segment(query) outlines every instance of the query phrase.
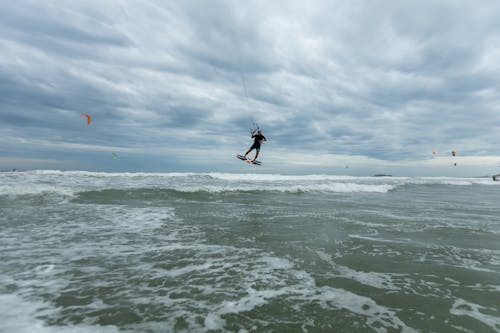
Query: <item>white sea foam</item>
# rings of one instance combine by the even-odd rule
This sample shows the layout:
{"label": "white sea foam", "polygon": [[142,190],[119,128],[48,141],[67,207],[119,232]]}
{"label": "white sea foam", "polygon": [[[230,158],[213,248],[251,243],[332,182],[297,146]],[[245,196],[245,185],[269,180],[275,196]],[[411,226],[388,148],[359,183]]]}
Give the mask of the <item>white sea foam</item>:
{"label": "white sea foam", "polygon": [[[326,310],[343,309],[360,316],[366,320],[366,324],[377,332],[385,332],[389,329],[394,329],[409,333],[417,332],[397,317],[396,312],[378,304],[370,298],[358,295],[343,289],[333,288],[328,286],[318,287],[310,274],[302,270],[295,269],[293,263],[286,259],[272,256],[265,255],[253,263],[259,265],[248,272],[242,286],[246,290],[245,294],[236,299],[228,300],[216,305],[211,305],[209,313],[205,316],[204,329],[223,330],[227,323],[224,317],[229,314],[242,313],[248,312],[272,302],[276,299],[286,299],[286,303],[294,304],[300,312],[300,307],[318,304]],[[253,288],[255,284],[260,285],[258,281],[264,282],[269,288]],[[288,279],[287,284],[282,279]]]}
{"label": "white sea foam", "polygon": [[39,184],[22,184],[16,185],[12,185],[0,185],[0,195],[14,196],[31,195],[51,194],[55,194],[69,197],[75,195],[76,189],[69,188],[60,186],[54,186]]}
{"label": "white sea foam", "polygon": [[385,193],[393,189],[394,186],[385,184],[381,185],[362,184],[350,183],[332,183],[328,184],[315,184],[293,185],[254,185],[246,184],[237,185],[229,184],[225,186],[212,185],[196,186],[190,186],[174,187],[173,189],[183,192],[201,192],[203,191],[211,193],[232,192],[272,191],[286,193],[317,192],[345,193],[362,192]]}
{"label": "white sea foam", "polygon": [[411,242],[408,240],[387,239],[381,238],[370,237],[368,236],[355,234],[352,234],[348,235],[350,238],[366,240],[376,242],[388,243],[392,243],[407,244]]}
{"label": "white sea foam", "polygon": [[475,285],[471,286],[472,289],[481,291],[496,292],[500,292],[500,285],[490,285],[486,284],[476,283]]}
{"label": "white sea foam", "polygon": [[372,179],[372,177],[357,177],[353,176],[333,175],[324,175],[320,174],[316,175],[315,174],[309,175],[291,175],[269,174],[243,174],[221,173],[207,173],[206,175],[216,179],[226,180],[233,181],[260,181],[264,182],[287,181],[328,181],[326,180],[335,181],[339,181],[362,179]]}
{"label": "white sea foam", "polygon": [[[351,279],[365,285],[380,289],[395,291],[397,291],[401,289],[394,284],[391,276],[394,274],[389,274],[373,272],[367,272],[357,271],[349,268],[345,266],[336,265],[336,269],[338,272],[338,276]],[[402,274],[398,276],[404,276]]]}
{"label": "white sea foam", "polygon": [[497,310],[493,308],[487,308],[477,304],[470,302],[468,302],[462,299],[457,299],[452,306],[450,313],[457,316],[468,316],[477,320],[496,331],[500,331],[500,317],[486,314],[485,315],[484,310],[495,311]]}
{"label": "white sea foam", "polygon": [[32,299],[28,300],[17,294],[0,294],[0,332],[11,333],[34,333],[32,332],[42,333],[115,333],[120,331],[114,326],[110,325],[106,326],[90,325],[85,324],[60,326],[56,325],[50,326],[46,325],[44,321],[37,318],[43,315],[49,315],[57,310],[52,307],[48,304]]}
{"label": "white sea foam", "polygon": [[367,317],[367,323],[371,328],[377,332],[387,332],[387,328],[398,330],[404,333],[416,333],[417,331],[400,320],[394,311],[378,304],[370,298],[358,295],[348,291],[341,289],[326,287],[322,287],[321,293],[316,294],[316,298],[320,301],[323,307],[328,309],[332,307],[344,309],[357,314]]}
{"label": "white sea foam", "polygon": [[494,181],[490,178],[473,178],[451,177],[412,177],[405,180],[410,184],[422,184],[427,185],[425,184],[433,185],[431,184],[446,185],[466,186],[475,185],[500,185],[499,183]]}
{"label": "white sea foam", "polygon": [[392,291],[398,291],[402,289],[393,282],[393,277],[401,278],[407,276],[406,274],[383,273],[373,272],[366,272],[358,271],[342,265],[335,263],[332,256],[321,250],[316,250],[315,253],[324,261],[330,264],[336,272],[328,275],[351,279],[365,285],[380,289]]}
{"label": "white sea foam", "polygon": [[280,297],[290,297],[294,302],[319,303],[321,307],[327,310],[336,309],[343,309],[366,318],[366,322],[374,331],[382,333],[387,331],[387,329],[393,329],[408,333],[416,333],[417,331],[400,320],[394,311],[378,304],[370,298],[358,295],[343,289],[334,288],[325,286],[320,288],[297,284],[299,285],[290,286],[269,290],[253,290],[243,297],[236,301],[225,301],[209,313],[205,322],[206,328],[215,330],[224,328],[227,322],[221,317],[227,314],[246,312],[269,303],[272,299]]}
{"label": "white sea foam", "polygon": [[167,172],[163,173],[145,172],[103,172],[81,171],[72,171],[50,170],[35,170],[33,171],[19,172],[16,174],[21,174],[50,175],[69,176],[76,177],[74,176],[97,177],[122,177],[126,178],[145,177],[187,177],[196,175],[200,175],[196,173],[184,172]]}
{"label": "white sea foam", "polygon": [[115,226],[119,226],[122,230],[126,229],[136,231],[138,232],[142,230],[159,228],[167,221],[172,221],[175,217],[175,213],[174,208],[166,207],[132,208],[120,205],[89,205],[89,208],[97,210],[102,218],[112,221]]}
{"label": "white sea foam", "polygon": [[305,175],[257,174],[253,173],[244,174],[234,173],[224,173],[212,172],[204,173],[182,172],[102,172],[80,171],[42,170],[36,170],[32,171],[11,173],[3,173],[12,176],[31,175],[46,176],[60,176],[94,178],[120,177],[125,178],[166,178],[207,177],[217,180],[221,180],[233,182],[292,182],[313,182],[332,181],[358,183],[367,184],[365,183],[396,185],[413,184],[420,185],[431,184],[466,186],[471,185],[500,185],[499,182],[495,182],[490,178],[485,177],[481,178],[449,177],[379,177],[357,176],[317,174]]}
{"label": "white sea foam", "polygon": [[273,191],[285,193],[317,192],[328,193],[386,193],[406,185],[437,185],[460,186],[483,185],[500,185],[487,178],[416,177],[365,177],[322,175],[239,174],[225,173],[126,173],[116,173],[79,171],[37,170],[26,172],[6,173],[0,174],[0,195],[9,195],[14,196],[30,194],[38,195],[52,193],[64,196],[72,196],[76,193],[88,190],[121,189],[171,189],[186,192],[196,192],[203,191],[211,193],[242,191]]}
{"label": "white sea foam", "polygon": [[[433,252],[405,233],[408,220],[403,218],[405,211],[391,211],[390,203],[379,208],[369,205],[391,195],[342,196],[339,205],[341,212],[320,206],[317,214],[313,201],[305,201],[312,206],[286,207],[281,203],[283,195],[275,194],[277,201],[254,210],[253,203],[236,204],[220,195],[208,205],[177,200],[174,194],[161,195],[162,190],[218,193],[230,191],[251,191],[351,193],[360,192],[386,193],[405,185],[441,184],[448,186],[470,186],[464,184],[445,185],[449,180],[397,178],[343,177],[319,175],[305,176],[206,174],[116,174],[98,173],[84,174],[61,172],[29,174],[29,181],[19,183],[27,174],[10,174],[7,190],[20,186],[36,186],[66,190],[91,191],[112,190],[81,195],[78,199],[60,204],[27,205],[20,213],[9,207],[7,212],[19,221],[19,225],[4,223],[8,227],[0,242],[10,257],[4,264],[10,271],[0,282],[14,286],[23,293],[0,296],[0,305],[13,303],[26,311],[18,316],[24,323],[15,323],[16,313],[0,307],[9,317],[0,315],[0,324],[6,320],[11,331],[28,332],[40,328],[41,332],[99,331],[102,327],[90,325],[61,326],[45,326],[44,319],[68,321],[73,313],[81,314],[87,323],[96,320],[95,312],[111,309],[103,300],[111,296],[143,309],[145,304],[158,313],[151,315],[152,321],[134,325],[120,324],[122,330],[151,331],[173,331],[179,321],[190,331],[225,330],[240,323],[235,317],[253,319],[243,331],[265,330],[268,325],[276,325],[274,314],[259,310],[278,304],[297,316],[290,315],[290,324],[313,330],[326,329],[313,322],[330,313],[350,318],[376,332],[400,331],[415,332],[401,320],[414,316],[377,292],[373,299],[359,284],[395,293],[437,297],[441,288],[449,300],[456,291],[440,279],[417,278],[409,272],[407,277],[393,273],[370,272],[373,268],[360,262],[353,268],[336,264],[333,257],[324,250],[316,250],[320,259],[332,265],[309,265],[301,255],[289,250],[285,258],[279,254],[290,249],[298,251],[302,243],[322,241],[332,229],[349,247],[348,253],[356,256],[377,255],[390,261],[389,254],[396,248],[404,248],[402,257],[408,255],[418,257],[424,250],[444,259],[436,263],[458,266],[490,267],[499,261],[496,252],[482,252],[470,257],[453,249],[443,255],[441,245]],[[104,293],[87,304],[56,308],[54,303],[36,303],[37,296],[99,289]],[[488,315],[479,319],[498,325],[491,309],[459,303],[450,310],[456,315]],[[140,189],[129,193],[133,200],[123,199],[123,204],[98,204],[93,202],[116,202],[124,196],[113,197],[117,192]],[[239,224],[243,217],[258,210],[262,215],[244,226]],[[292,223],[301,218],[311,227],[312,236]],[[343,289],[334,284],[339,278],[355,281]],[[150,200],[151,190],[159,191],[161,201]],[[425,221],[431,226],[441,222],[438,215]],[[453,228],[460,222],[444,217]],[[322,274],[321,287],[316,284],[316,274]],[[297,195],[286,198],[302,200],[309,197]],[[484,291],[497,292],[499,286],[492,286]],[[369,255],[366,243],[355,239],[369,240]],[[493,221],[495,210],[488,208]],[[142,198],[143,190],[147,191],[147,199]],[[294,216],[298,219],[287,219],[282,216]],[[354,207],[340,205],[345,201]],[[311,307],[320,314],[311,314]],[[239,237],[253,240],[243,242]],[[294,238],[286,238],[288,231]],[[414,263],[410,258],[410,272]],[[259,239],[254,235],[265,235]]]}
{"label": "white sea foam", "polygon": [[45,275],[49,274],[54,270],[55,266],[54,264],[48,264],[44,265],[40,265],[36,267],[35,266],[34,272],[35,270],[36,274]]}

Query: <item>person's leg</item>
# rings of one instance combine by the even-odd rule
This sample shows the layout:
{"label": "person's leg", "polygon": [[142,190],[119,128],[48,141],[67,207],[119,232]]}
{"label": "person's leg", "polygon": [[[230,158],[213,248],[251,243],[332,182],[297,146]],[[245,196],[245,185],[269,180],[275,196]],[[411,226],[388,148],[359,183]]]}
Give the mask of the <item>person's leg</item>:
{"label": "person's leg", "polygon": [[253,160],[254,162],[256,160],[259,154],[260,150],[261,149],[256,149],[256,154]]}
{"label": "person's leg", "polygon": [[245,154],[244,157],[246,158],[249,153],[255,148],[251,147],[250,148]]}

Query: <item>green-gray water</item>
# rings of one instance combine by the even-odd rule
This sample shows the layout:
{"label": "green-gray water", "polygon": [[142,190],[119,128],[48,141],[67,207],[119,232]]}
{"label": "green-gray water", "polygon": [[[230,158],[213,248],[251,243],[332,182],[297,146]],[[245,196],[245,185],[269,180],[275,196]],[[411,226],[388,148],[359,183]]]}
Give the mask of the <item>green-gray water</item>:
{"label": "green-gray water", "polygon": [[450,178],[396,178],[348,177],[318,175],[298,176],[225,174],[127,174],[40,171],[0,174],[0,332],[409,332],[500,332],[500,186],[489,179]]}

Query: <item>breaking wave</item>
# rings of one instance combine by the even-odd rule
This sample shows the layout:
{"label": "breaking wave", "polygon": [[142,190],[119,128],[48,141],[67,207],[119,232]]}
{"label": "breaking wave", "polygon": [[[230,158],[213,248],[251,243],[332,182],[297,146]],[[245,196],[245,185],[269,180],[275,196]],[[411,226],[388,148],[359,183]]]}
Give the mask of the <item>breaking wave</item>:
{"label": "breaking wave", "polygon": [[331,175],[297,175],[210,173],[117,173],[78,171],[41,170],[22,172],[6,172],[0,174],[0,196],[13,196],[53,194],[64,196],[72,196],[79,193],[90,191],[115,190],[126,190],[175,191],[179,193],[209,193],[213,194],[228,193],[271,192],[286,193],[386,193],[397,189],[402,186],[462,186],[485,185],[500,185],[488,178],[417,177],[363,177]]}

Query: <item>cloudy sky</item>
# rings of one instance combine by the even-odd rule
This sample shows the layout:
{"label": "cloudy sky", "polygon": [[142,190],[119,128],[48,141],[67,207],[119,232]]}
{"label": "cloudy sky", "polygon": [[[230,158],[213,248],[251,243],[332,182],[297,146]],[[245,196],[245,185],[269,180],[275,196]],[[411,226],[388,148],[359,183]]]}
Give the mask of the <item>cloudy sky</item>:
{"label": "cloudy sky", "polygon": [[[0,169],[64,169],[122,171],[210,171],[288,173],[334,173],[364,175],[387,173],[399,175],[478,175],[500,173],[500,1],[495,1],[287,1],[5,1],[0,12]],[[249,166],[234,157],[251,146],[249,133],[254,118],[268,139],[261,152],[262,167]],[[91,114],[92,122],[88,126],[80,113]],[[451,156],[451,149],[457,150],[457,158]]]}

